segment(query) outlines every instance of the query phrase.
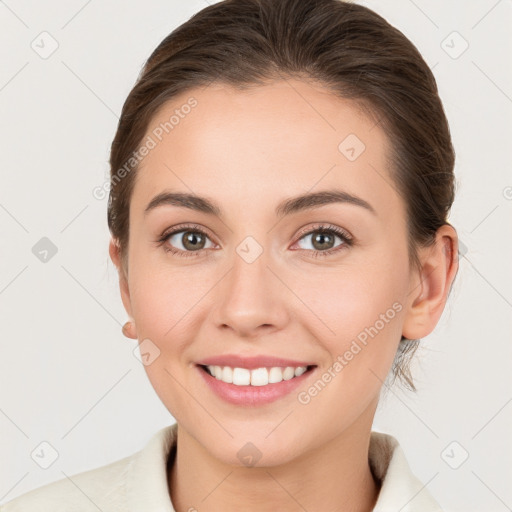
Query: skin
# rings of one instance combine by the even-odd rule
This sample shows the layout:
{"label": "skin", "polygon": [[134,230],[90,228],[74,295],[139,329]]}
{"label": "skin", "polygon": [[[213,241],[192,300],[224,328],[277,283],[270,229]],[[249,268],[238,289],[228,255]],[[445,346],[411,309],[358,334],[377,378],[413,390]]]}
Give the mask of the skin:
{"label": "skin", "polygon": [[[395,357],[401,334],[414,340],[428,335],[439,321],[457,268],[457,234],[449,224],[439,229],[434,246],[419,250],[422,269],[412,268],[408,259],[405,203],[395,189],[385,161],[389,142],[378,124],[361,113],[351,101],[338,98],[318,84],[290,78],[241,92],[221,84],[189,91],[167,103],[152,120],[147,135],[193,95],[199,103],[141,162],[130,206],[130,238],[127,269],[121,265],[120,251],[112,239],[109,255],[118,269],[123,303],[137,330],[130,337],[152,340],[161,355],[145,368],[153,387],[178,424],[177,456],[168,476],[175,511],[261,510],[265,506],[282,511],[315,510],[372,511],[379,491],[368,464],[368,449],[372,424],[381,389]],[[224,402],[207,387],[194,364],[204,357],[228,353],[251,355],[265,354],[314,362],[318,366],[298,390],[268,405],[241,407]],[[365,327],[373,325],[396,302],[403,307],[308,404],[301,404],[296,397],[319,379]],[[346,202],[325,205],[278,219],[273,210],[279,202],[294,195],[339,188],[370,202],[376,213]],[[164,230],[182,223],[197,223],[208,235],[200,255],[184,258],[167,252],[156,242]],[[222,218],[171,205],[160,206],[144,216],[144,208],[155,195],[167,189],[209,197],[222,208]],[[347,230],[355,243],[327,256],[315,258],[312,232],[322,222]],[[364,142],[366,149],[355,161],[349,161],[337,147],[351,132]],[[249,235],[263,248],[263,253],[249,265],[235,249]],[[250,440],[263,455],[253,468],[244,466],[236,454]],[[164,242],[184,251],[183,232]],[[317,253],[344,243],[337,237]]]}

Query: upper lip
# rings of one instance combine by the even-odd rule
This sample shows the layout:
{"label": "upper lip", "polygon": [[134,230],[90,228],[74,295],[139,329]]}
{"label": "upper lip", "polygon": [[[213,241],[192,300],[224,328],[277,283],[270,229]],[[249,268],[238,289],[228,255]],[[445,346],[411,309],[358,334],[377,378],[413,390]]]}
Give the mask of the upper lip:
{"label": "upper lip", "polygon": [[234,368],[236,367],[249,369],[253,369],[265,367],[303,367],[313,366],[313,364],[309,362],[281,358],[273,356],[268,356],[262,355],[249,357],[233,354],[228,354],[224,355],[219,355],[203,359],[197,362],[198,365],[207,366],[226,366]]}

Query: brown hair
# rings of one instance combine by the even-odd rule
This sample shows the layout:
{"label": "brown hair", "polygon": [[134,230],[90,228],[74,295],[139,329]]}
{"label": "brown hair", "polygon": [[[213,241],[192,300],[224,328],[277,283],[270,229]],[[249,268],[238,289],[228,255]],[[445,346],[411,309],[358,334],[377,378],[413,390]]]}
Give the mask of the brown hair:
{"label": "brown hair", "polygon": [[[455,157],[448,124],[432,72],[414,45],[398,30],[369,8],[340,0],[224,0],[201,10],[167,36],[150,55],[124,104],[110,154],[111,184],[108,208],[108,225],[113,238],[118,245],[125,270],[128,247],[130,199],[136,177],[137,161],[131,158],[140,145],[152,118],[163,104],[184,91],[214,83],[223,83],[241,89],[288,77],[298,77],[319,82],[341,97],[352,100],[379,123],[387,134],[391,144],[389,160],[392,183],[406,203],[410,261],[418,267],[417,247],[434,243],[437,229],[446,222],[454,197],[455,184],[453,170]],[[411,390],[416,390],[410,374],[409,364],[419,342],[402,337],[392,369],[394,378],[400,377]]]}

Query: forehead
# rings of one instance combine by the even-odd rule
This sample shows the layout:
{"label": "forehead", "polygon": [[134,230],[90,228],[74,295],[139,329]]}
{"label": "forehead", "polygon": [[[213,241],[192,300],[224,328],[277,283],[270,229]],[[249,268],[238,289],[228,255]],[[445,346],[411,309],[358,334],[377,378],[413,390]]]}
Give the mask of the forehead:
{"label": "forehead", "polygon": [[151,138],[155,145],[140,163],[132,201],[132,207],[142,211],[151,199],[163,190],[173,190],[218,198],[220,204],[238,211],[241,205],[256,204],[261,208],[272,207],[286,197],[317,189],[337,188],[361,196],[382,212],[400,202],[389,174],[387,158],[389,142],[378,124],[362,112],[353,101],[340,98],[321,86],[291,78],[240,91],[222,83],[190,90],[166,103],[151,120],[144,139]]}

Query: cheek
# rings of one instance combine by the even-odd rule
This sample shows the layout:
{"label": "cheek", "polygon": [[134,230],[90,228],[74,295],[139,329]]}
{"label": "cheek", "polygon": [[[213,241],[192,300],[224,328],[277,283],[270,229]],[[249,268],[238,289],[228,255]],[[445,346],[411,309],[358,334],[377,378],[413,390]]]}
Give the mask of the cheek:
{"label": "cheek", "polygon": [[[400,326],[401,310],[405,309],[404,299],[408,280],[398,264],[387,264],[382,259],[378,265],[373,264],[344,266],[314,273],[295,281],[298,296],[303,298],[311,313],[307,318],[317,319],[319,339],[327,340],[332,348],[338,346],[342,348],[345,342],[356,337],[367,328],[377,323],[380,330],[391,331],[388,327],[392,324]],[[386,322],[386,328],[382,329],[381,317],[385,321],[390,319],[394,322]]]}
{"label": "cheek", "polygon": [[130,273],[130,297],[134,318],[136,319],[138,336],[151,337],[157,340],[182,339],[175,334],[184,331],[185,327],[193,316],[194,306],[214,283],[208,284],[212,279],[211,272],[202,265],[189,265],[182,263],[176,263],[175,257],[165,252],[163,248],[157,248],[148,250],[141,246],[133,246],[130,255],[131,266]]}
{"label": "cheek", "polygon": [[[391,368],[399,344],[405,307],[403,301],[404,277],[397,272],[382,272],[382,268],[370,270],[367,266],[365,272],[355,270],[325,280],[324,287],[310,288],[309,295],[305,302],[313,304],[312,311],[322,311],[321,322],[311,316],[307,326],[324,348],[327,356],[324,365],[319,372],[318,379],[312,386],[299,391],[299,403],[309,404],[318,411],[318,421],[325,422],[328,415],[333,426],[333,433],[356,419],[377,396]],[[311,410],[308,405],[305,410]],[[324,414],[320,411],[329,411]]]}
{"label": "cheek", "polygon": [[408,282],[407,273],[407,260],[401,261],[402,256],[390,254],[387,259],[382,252],[382,258],[367,261],[365,265],[354,265],[325,275],[322,286],[313,286],[313,280],[305,284],[303,290],[305,301],[318,317],[310,316],[309,327],[315,325],[315,338],[320,340],[329,357],[329,365],[337,363],[334,372],[339,377],[335,380],[340,384],[332,386],[349,400],[351,396],[370,396],[378,390],[391,368],[401,336]]}
{"label": "cheek", "polygon": [[194,338],[197,327],[200,323],[197,313],[201,308],[194,307],[206,293],[201,283],[201,276],[194,272],[179,271],[169,265],[154,264],[146,259],[137,265],[134,257],[134,271],[131,276],[131,300],[134,318],[136,322],[137,334],[141,344],[140,351],[144,362],[144,352],[149,353],[149,364],[144,363],[144,368],[150,382],[159,398],[169,411],[178,421],[182,420],[183,412],[188,410],[190,397],[184,390],[190,377],[187,356],[187,349]]}

